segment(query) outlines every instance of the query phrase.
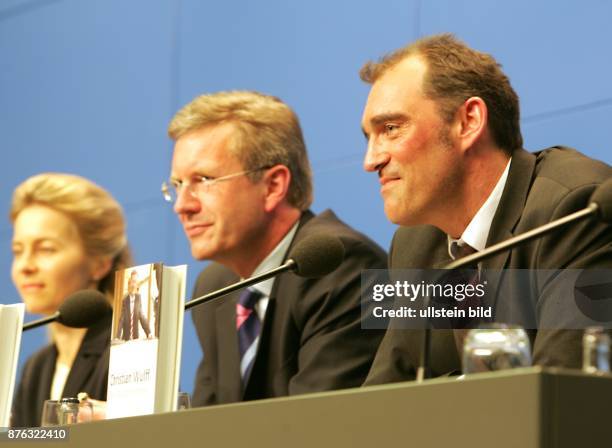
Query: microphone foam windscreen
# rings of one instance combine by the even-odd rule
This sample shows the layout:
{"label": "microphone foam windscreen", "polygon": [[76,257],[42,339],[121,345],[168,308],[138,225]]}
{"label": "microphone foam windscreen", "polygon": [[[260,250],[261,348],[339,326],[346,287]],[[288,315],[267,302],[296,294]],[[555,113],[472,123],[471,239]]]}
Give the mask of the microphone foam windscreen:
{"label": "microphone foam windscreen", "polygon": [[345,252],[344,246],[338,237],[332,235],[320,234],[315,234],[303,239],[297,243],[290,253],[289,258],[295,261],[297,266],[294,271],[298,276],[309,278],[315,278],[324,276],[333,271],[340,265],[344,258]]}
{"label": "microphone foam windscreen", "polygon": [[105,295],[98,290],[89,289],[79,291],[69,296],[62,304],[59,309],[60,315],[57,321],[69,327],[82,328],[89,327],[97,323],[112,311],[111,307]]}
{"label": "microphone foam windscreen", "polygon": [[598,213],[601,220],[608,223],[612,222],[612,178],[610,178],[597,187],[591,196],[590,201],[592,203],[596,203],[599,207]]}

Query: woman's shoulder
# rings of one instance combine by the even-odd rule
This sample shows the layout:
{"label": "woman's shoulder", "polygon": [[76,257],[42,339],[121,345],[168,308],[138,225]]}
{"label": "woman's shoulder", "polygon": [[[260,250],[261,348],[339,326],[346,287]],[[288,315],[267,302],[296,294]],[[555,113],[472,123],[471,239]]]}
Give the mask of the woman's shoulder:
{"label": "woman's shoulder", "polygon": [[37,373],[38,376],[41,372],[40,369],[42,369],[46,364],[55,365],[55,361],[57,356],[57,350],[54,344],[49,344],[30,355],[24,364],[23,371],[23,376],[30,372]]}

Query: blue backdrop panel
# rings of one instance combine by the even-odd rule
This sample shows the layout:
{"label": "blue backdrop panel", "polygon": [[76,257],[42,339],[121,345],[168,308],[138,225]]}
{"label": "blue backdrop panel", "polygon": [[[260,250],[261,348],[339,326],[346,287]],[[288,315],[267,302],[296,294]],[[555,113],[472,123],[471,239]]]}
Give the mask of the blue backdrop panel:
{"label": "blue backdrop panel", "polygon": [[[124,204],[148,197],[157,189],[167,154],[160,150],[165,147],[163,123],[170,107],[171,7],[166,2],[132,1],[99,1],[95,2],[65,1],[51,4],[21,15],[11,16],[0,23],[0,53],[6,69],[0,70],[1,103],[0,110],[6,148],[18,156],[11,159],[11,170],[2,180],[2,195],[8,194],[13,186],[30,174],[50,170],[77,172],[98,181],[110,189],[119,191],[118,197]],[[146,15],[141,13],[145,7],[154,5]]]}
{"label": "blue backdrop panel", "polygon": [[546,118],[530,120],[523,126],[524,134],[531,150],[539,149],[556,144],[561,144],[571,146],[609,164],[612,164],[612,127],[610,126],[612,114],[612,105],[602,107],[592,107],[586,110],[578,110],[574,112],[564,112],[558,115],[547,116]]}

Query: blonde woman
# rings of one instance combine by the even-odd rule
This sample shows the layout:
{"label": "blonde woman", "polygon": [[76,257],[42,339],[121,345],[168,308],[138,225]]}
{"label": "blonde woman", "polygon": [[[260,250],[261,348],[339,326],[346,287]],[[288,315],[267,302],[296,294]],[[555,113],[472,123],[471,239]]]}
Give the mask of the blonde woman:
{"label": "blonde woman", "polygon": [[[90,181],[78,176],[54,173],[44,173],[29,178],[14,190],[10,216],[14,231],[12,245],[13,256],[12,279],[24,302],[29,313],[48,315],[54,313],[66,298],[76,291],[88,288],[98,289],[111,299],[114,288],[114,271],[129,266],[132,262],[126,238],[124,217],[121,208],[108,192]],[[25,364],[13,405],[11,425],[15,427],[39,426],[43,400],[76,397],[78,393],[85,392],[94,399],[104,400],[106,395],[110,333],[110,317],[88,329],[69,328],[57,323],[49,325],[51,343],[30,357]]]}

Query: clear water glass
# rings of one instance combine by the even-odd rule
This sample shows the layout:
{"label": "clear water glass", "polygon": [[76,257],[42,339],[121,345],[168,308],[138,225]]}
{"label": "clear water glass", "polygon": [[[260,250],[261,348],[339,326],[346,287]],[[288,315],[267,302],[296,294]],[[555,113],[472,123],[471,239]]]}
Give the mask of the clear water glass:
{"label": "clear water glass", "polygon": [[486,328],[473,329],[469,331],[464,342],[463,351],[463,373],[467,374],[480,372],[493,371],[530,366],[532,361],[529,338],[526,333],[521,327],[502,324],[488,324]]}
{"label": "clear water glass", "polygon": [[610,372],[610,347],[611,343],[610,336],[604,328],[600,327],[587,327],[583,334],[583,359],[582,370],[586,373],[593,374],[597,374]]}
{"label": "clear water glass", "polygon": [[186,410],[191,408],[191,403],[190,396],[188,393],[184,392],[180,392],[178,393],[177,404],[177,410]]}
{"label": "clear water glass", "polygon": [[65,398],[61,400],[44,400],[43,405],[41,424],[42,427],[49,427],[93,421],[93,408],[91,402],[78,402],[77,398],[69,399]]}

